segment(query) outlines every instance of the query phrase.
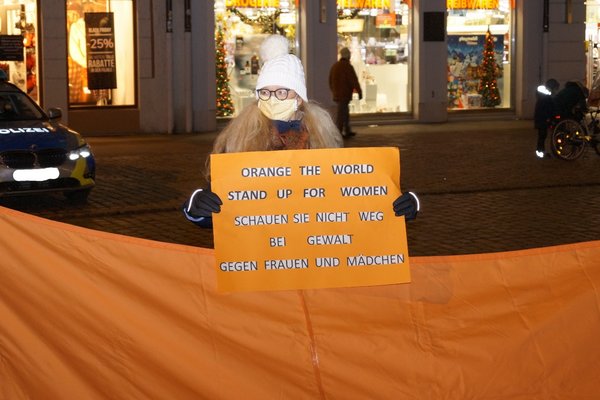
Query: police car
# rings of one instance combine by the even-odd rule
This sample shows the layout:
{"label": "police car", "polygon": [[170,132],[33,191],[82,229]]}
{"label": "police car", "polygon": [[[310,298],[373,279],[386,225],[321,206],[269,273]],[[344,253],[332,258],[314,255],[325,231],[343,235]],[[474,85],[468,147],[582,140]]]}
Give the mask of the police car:
{"label": "police car", "polygon": [[80,134],[59,123],[61,112],[59,108],[52,108],[46,113],[25,93],[16,86],[8,82],[4,71],[0,70],[0,197],[48,192],[63,192],[67,199],[78,202],[85,202],[95,183],[95,161],[91,149]]}

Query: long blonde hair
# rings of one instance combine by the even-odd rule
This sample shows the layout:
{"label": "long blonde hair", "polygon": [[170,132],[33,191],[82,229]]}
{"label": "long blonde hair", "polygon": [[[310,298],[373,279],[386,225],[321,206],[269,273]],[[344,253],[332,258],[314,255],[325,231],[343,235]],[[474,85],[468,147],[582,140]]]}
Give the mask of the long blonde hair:
{"label": "long blonde hair", "polygon": [[[272,121],[263,115],[256,102],[244,108],[238,116],[231,120],[227,126],[219,133],[214,143],[212,153],[227,153],[251,151],[265,151],[273,149],[272,138]],[[329,113],[315,102],[310,101],[301,103],[300,109],[303,113],[303,124],[309,135],[309,148],[315,149],[324,148],[338,148],[343,147],[343,139],[339,131],[333,122]],[[205,177],[210,182],[210,176],[209,161],[207,158]]]}

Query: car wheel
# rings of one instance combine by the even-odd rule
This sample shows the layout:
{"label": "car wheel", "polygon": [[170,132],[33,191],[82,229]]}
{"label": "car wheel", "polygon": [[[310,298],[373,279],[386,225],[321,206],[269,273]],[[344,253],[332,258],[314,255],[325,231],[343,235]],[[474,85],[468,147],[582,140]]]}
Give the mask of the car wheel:
{"label": "car wheel", "polygon": [[73,191],[68,191],[64,192],[64,194],[68,201],[77,204],[85,204],[91,191],[91,189],[85,189],[81,190]]}

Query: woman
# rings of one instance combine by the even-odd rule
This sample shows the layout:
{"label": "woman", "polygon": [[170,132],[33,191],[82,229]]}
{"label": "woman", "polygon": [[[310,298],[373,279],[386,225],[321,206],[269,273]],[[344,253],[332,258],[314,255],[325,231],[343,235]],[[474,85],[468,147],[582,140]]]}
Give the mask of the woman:
{"label": "woman", "polygon": [[[223,153],[255,151],[333,148],[343,147],[342,137],[327,111],[307,99],[304,70],[300,60],[288,51],[288,42],[285,37],[278,35],[271,35],[261,44],[260,55],[264,63],[258,76],[256,94],[257,102],[244,108],[238,116],[232,120],[216,138],[212,153]],[[212,213],[220,213],[221,199],[209,189],[197,189],[184,206],[183,211],[187,219],[203,227],[212,227]],[[418,200],[413,193],[405,193],[394,202],[395,215],[403,215],[408,219],[414,219],[418,211]],[[206,179],[210,183],[210,170],[206,167]]]}

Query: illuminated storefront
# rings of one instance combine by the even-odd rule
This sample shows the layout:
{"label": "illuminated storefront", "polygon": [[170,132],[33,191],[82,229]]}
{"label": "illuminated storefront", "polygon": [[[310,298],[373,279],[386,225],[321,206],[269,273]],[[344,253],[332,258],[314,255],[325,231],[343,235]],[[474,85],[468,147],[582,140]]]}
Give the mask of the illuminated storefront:
{"label": "illuminated storefront", "polygon": [[410,43],[411,37],[409,0],[337,0],[338,18],[337,22],[338,42],[338,52],[343,47],[347,47],[351,52],[351,62],[359,78],[363,94],[362,100],[355,98],[350,105],[350,111],[355,114],[370,113],[390,113],[407,112],[411,110],[410,97],[411,88],[410,81],[411,59]]}
{"label": "illuminated storefront", "polygon": [[599,59],[600,59],[599,51],[600,39],[600,0],[588,0],[586,3],[586,11],[585,32],[586,42],[587,58],[586,79],[588,86],[596,79],[600,65]]}
{"label": "illuminated storefront", "polygon": [[77,107],[131,106],[135,104],[135,53],[133,0],[67,0],[66,5],[67,32],[69,107]]}
{"label": "illuminated storefront", "polygon": [[447,24],[448,62],[447,68],[448,82],[448,110],[456,110],[503,108],[510,108],[511,104],[512,44],[512,25],[513,17],[512,0],[447,0],[448,13]]}
{"label": "illuminated storefront", "polygon": [[262,62],[259,56],[259,46],[267,35],[278,32],[288,38],[291,52],[297,54],[296,32],[297,16],[296,7],[294,1],[280,0],[215,0],[215,22],[217,90],[217,117],[229,117],[237,115],[246,105],[256,100],[254,92],[258,75],[258,71]]}
{"label": "illuminated storefront", "polygon": [[291,52],[300,57],[306,71],[308,97],[333,112],[335,106],[327,82],[329,69],[335,62],[341,47],[348,47],[363,90],[363,99],[354,99],[349,106],[357,125],[409,120],[426,123],[444,122],[466,114],[532,118],[535,102],[535,87],[550,76],[562,83],[575,79],[589,83],[598,70],[599,0],[574,0],[566,3],[513,0],[269,0],[160,1],[110,0],[0,0],[0,66],[11,80],[34,97],[43,108],[61,107],[64,122],[83,133],[181,133],[210,132],[217,130],[223,118],[235,117],[246,105],[256,101],[254,91],[260,66],[259,45],[266,36],[275,32],[287,36]]}
{"label": "illuminated storefront", "polygon": [[34,99],[39,101],[38,68],[38,55],[37,38],[38,32],[37,5],[35,0],[5,0],[0,2],[0,66],[10,81],[25,91]]}
{"label": "illuminated storefront", "polygon": [[[351,62],[358,76],[363,92],[363,99],[354,98],[350,104],[351,114],[403,113],[408,115],[413,112],[413,77],[412,30],[413,9],[411,0],[336,0],[337,18],[337,50],[346,47],[351,51]],[[447,70],[448,110],[511,109],[511,97],[513,11],[514,0],[447,0]],[[295,27],[299,25],[297,9],[299,2],[278,0],[215,0],[215,30],[217,54],[217,117],[233,117],[247,104],[255,99],[253,91],[261,61],[258,56],[258,48],[265,35],[276,32],[287,36],[292,50],[297,56],[298,38]]]}

